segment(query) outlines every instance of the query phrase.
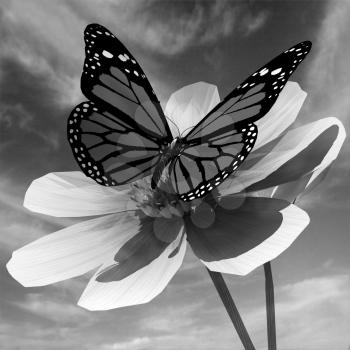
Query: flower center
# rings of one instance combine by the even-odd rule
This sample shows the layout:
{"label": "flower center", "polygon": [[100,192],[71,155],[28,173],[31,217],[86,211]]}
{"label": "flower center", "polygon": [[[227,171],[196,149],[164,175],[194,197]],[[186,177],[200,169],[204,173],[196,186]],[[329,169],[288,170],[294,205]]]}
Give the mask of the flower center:
{"label": "flower center", "polygon": [[151,188],[151,177],[147,177],[131,184],[132,192],[130,198],[136,202],[138,208],[142,210],[147,215],[153,217],[158,217],[171,218],[174,216],[181,217],[190,210],[190,204],[179,200],[178,196],[174,191],[170,183],[167,179],[162,179],[155,190]]}

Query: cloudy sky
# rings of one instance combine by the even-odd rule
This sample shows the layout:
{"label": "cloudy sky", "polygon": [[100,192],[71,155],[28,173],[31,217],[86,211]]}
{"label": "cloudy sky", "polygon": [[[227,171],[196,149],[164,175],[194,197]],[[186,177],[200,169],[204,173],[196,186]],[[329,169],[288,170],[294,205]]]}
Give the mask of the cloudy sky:
{"label": "cloudy sky", "polygon": [[[119,37],[139,61],[163,104],[174,90],[200,80],[216,84],[222,97],[260,66],[293,44],[305,40],[313,41],[313,51],[293,77],[309,95],[300,113],[299,123],[305,123],[322,117],[335,116],[342,120],[348,131],[350,126],[350,3],[346,1],[146,1],[78,0],[74,1],[0,0],[0,264],[0,343],[3,350],[34,349],[132,350],[151,349],[174,350],[243,349],[234,331],[203,266],[188,252],[183,266],[163,293],[149,304],[102,312],[89,312],[75,305],[89,276],[85,276],[46,287],[26,289],[10,278],[4,266],[14,250],[33,240],[72,223],[70,219],[57,219],[33,214],[22,208],[23,197],[26,189],[32,180],[49,172],[78,170],[65,137],[66,121],[71,109],[83,99],[79,89],[79,82],[84,56],[83,31],[88,22],[102,23]],[[298,204],[309,212],[311,225],[288,251],[272,262],[276,291],[277,332],[279,350],[347,350],[350,345],[350,263],[349,168],[350,144],[346,142],[338,160],[323,183]],[[261,268],[245,277],[226,276],[228,283],[257,349],[266,349],[264,298],[264,276]]]}

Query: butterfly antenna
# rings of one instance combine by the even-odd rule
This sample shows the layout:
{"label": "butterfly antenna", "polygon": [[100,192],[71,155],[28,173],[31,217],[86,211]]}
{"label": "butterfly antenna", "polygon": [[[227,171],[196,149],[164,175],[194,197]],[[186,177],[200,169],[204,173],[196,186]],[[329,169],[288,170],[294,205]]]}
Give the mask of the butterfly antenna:
{"label": "butterfly antenna", "polygon": [[194,126],[191,126],[187,128],[181,133],[181,137],[183,137],[183,136],[186,132],[187,130],[192,129],[194,129],[192,128],[196,125],[192,125]]}
{"label": "butterfly antenna", "polygon": [[176,123],[169,117],[167,116],[165,116],[167,120],[173,124],[176,128],[178,132],[179,137],[180,135],[180,130]]}

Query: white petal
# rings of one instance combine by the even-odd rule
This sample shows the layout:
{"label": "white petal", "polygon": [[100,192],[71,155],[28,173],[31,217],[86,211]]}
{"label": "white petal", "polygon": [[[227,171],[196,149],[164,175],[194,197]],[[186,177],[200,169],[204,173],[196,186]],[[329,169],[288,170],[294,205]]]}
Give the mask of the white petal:
{"label": "white petal", "polygon": [[307,190],[313,188],[317,184],[323,180],[326,173],[333,161],[337,158],[346,137],[346,133],[345,129],[343,125],[338,119],[334,118],[328,118],[323,120],[328,123],[329,127],[333,126],[338,126],[338,133],[336,138],[332,145],[329,149],[327,153],[319,164],[313,172],[302,178],[292,182],[278,186],[275,188],[272,195],[276,198],[287,199],[292,201],[300,194],[305,194]]}
{"label": "white petal", "polygon": [[[186,237],[183,238],[179,251],[175,256],[169,258],[170,255],[178,245],[182,234],[181,232],[176,240],[170,244],[162,254],[148,265],[122,280],[113,282],[101,283],[92,278],[77,304],[89,310],[106,310],[126,306],[147,303],[162,292],[182,263],[186,248]],[[112,260],[101,267],[100,271],[116,262]],[[96,277],[99,272],[94,276]]]}
{"label": "white petal", "polygon": [[275,258],[289,247],[300,234],[306,228],[309,223],[309,218],[306,212],[292,204],[280,211],[283,216],[283,222],[276,232],[259,245],[245,253],[234,258],[217,261],[209,262],[202,261],[210,270],[225,273],[241,275],[246,275],[254,269]]}
{"label": "white petal", "polygon": [[101,186],[81,172],[58,172],[48,174],[33,181],[26,193],[24,201],[24,206],[30,210],[35,212],[58,217],[76,217],[100,215],[111,213],[121,212],[127,210],[136,210],[135,203],[130,198],[127,190],[119,191],[114,188]]}
{"label": "white petal", "polygon": [[258,135],[253,152],[262,146],[276,138],[291,125],[294,123],[307,95],[300,87],[298,83],[294,82],[288,82],[282,91],[277,100],[269,112],[261,119],[256,122],[258,129]]}
{"label": "white petal", "polygon": [[[344,140],[345,136],[344,128],[340,121],[335,118],[325,118],[288,131],[282,139],[277,143],[273,149],[261,154],[256,153],[258,156],[252,165],[243,170],[237,172],[234,178],[226,181],[219,189],[221,195],[225,195],[237,193],[245,189],[248,191],[256,191],[289,182],[297,180],[305,175],[314,172],[319,173],[323,170],[325,165],[330,163],[337,155]],[[316,148],[313,142],[321,142],[325,136],[326,141],[330,143],[329,136],[333,131],[337,132],[332,143],[322,145],[330,148],[327,151]],[[333,130],[334,126],[338,128]]]}
{"label": "white petal", "polygon": [[334,125],[339,127],[338,135],[332,146],[317,168],[314,170],[312,175],[306,187],[310,186],[313,181],[336,159],[345,140],[346,136],[346,132],[344,127],[340,120],[336,118],[326,118],[328,119],[323,119],[325,128],[327,123],[329,128]]}
{"label": "white petal", "polygon": [[172,94],[169,99],[165,108],[165,115],[171,119],[176,125],[170,122],[169,125],[174,136],[178,136],[186,130],[189,131],[194,126],[214,107],[220,102],[217,86],[203,82],[199,82],[184,87]]}
{"label": "white petal", "polygon": [[10,274],[19,282],[25,286],[41,286],[74,277],[85,273],[99,266],[119,250],[121,246],[139,231],[139,218],[134,212],[127,212],[125,213],[111,214],[106,216],[100,217],[73,225],[69,227],[43,237],[14,252],[11,259],[7,264],[7,268]]}

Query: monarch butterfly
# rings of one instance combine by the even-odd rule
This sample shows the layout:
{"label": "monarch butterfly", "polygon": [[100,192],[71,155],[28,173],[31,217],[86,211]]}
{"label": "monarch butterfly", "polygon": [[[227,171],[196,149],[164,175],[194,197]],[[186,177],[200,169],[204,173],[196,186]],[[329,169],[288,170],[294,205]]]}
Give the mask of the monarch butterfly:
{"label": "monarch butterfly", "polygon": [[83,102],[74,108],[68,119],[68,137],[74,156],[83,172],[98,183],[105,186],[123,185],[152,174],[152,187],[156,188],[163,173],[167,169],[172,186],[182,201],[190,201],[204,196],[221,183],[239,167],[254,147],[258,131],[254,122],[261,118],[270,110],[290,76],[311,49],[311,42],[305,41],[290,48],[259,69],[233,90],[196,125],[185,136],[173,137],[162,108],[149,82],[139,64],[127,49],[109,30],[98,24],[91,24],[86,27],[84,34],[86,55],[81,81],[81,90],[89,101]]}

